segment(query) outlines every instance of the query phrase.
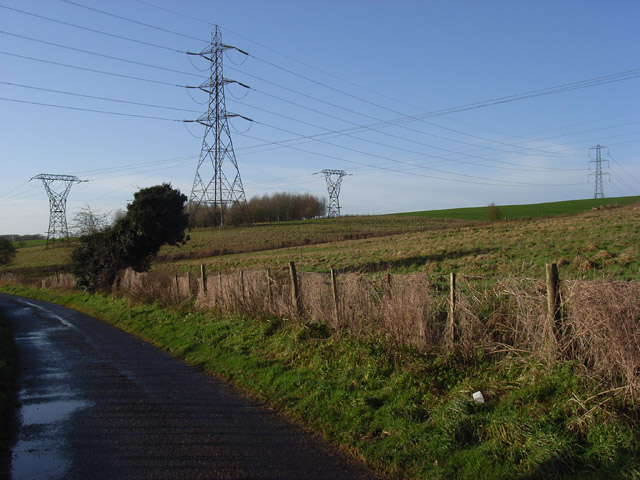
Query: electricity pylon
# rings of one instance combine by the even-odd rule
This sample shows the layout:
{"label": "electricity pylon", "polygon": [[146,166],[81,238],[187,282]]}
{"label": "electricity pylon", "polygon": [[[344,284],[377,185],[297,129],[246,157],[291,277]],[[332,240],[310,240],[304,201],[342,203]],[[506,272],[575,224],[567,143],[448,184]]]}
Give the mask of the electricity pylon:
{"label": "electricity pylon", "polygon": [[341,170],[323,169],[320,173],[324,174],[326,179],[329,196],[329,204],[327,212],[327,217],[339,217],[341,208],[339,202],[339,197],[342,180],[344,176],[348,175],[345,171]]}
{"label": "electricity pylon", "polygon": [[[77,177],[69,175],[47,174],[39,174],[30,180],[37,179],[42,180],[49,198],[50,212],[50,216],[46,247],[48,249],[50,242],[52,246],[55,242],[56,238],[62,238],[69,242],[69,237],[66,216],[66,203],[69,192],[73,184],[84,182]],[[64,189],[56,191],[50,186],[54,182],[64,182]]]}
{"label": "electricity pylon", "polygon": [[216,25],[209,47],[198,53],[186,52],[190,55],[197,55],[210,62],[209,79],[198,87],[188,87],[197,88],[209,95],[207,113],[196,120],[189,121],[199,123],[205,127],[201,151],[189,200],[189,214],[193,217],[200,207],[206,208],[215,226],[224,226],[226,213],[230,207],[237,204],[247,217],[246,198],[230,134],[228,118],[239,117],[249,121],[252,120],[241,115],[226,112],[225,93],[225,85],[232,82],[249,89],[248,86],[236,81],[225,79],[223,75],[223,53],[229,49],[233,49],[245,55],[249,54],[237,48],[222,43],[220,29]]}
{"label": "electricity pylon", "polygon": [[[591,164],[595,164],[595,172],[589,174],[589,181],[593,175],[594,179],[594,199],[599,198],[604,198],[603,185],[603,175],[609,176],[609,173],[602,173],[602,161],[601,150],[608,148],[598,144],[596,146],[589,149],[589,154],[591,158],[591,151],[595,149],[595,160],[591,160],[589,163],[589,168],[591,171]],[[608,160],[604,160],[608,164]]]}

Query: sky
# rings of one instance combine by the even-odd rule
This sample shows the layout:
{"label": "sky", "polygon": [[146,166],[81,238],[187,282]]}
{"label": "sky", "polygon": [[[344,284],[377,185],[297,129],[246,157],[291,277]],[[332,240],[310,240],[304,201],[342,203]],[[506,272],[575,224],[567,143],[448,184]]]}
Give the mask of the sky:
{"label": "sky", "polygon": [[[50,204],[39,174],[75,175],[84,182],[72,185],[67,202],[68,221],[85,208],[105,214],[124,209],[138,189],[167,182],[190,197],[203,140],[204,127],[192,121],[206,114],[208,95],[195,88],[208,80],[210,62],[195,54],[208,48],[216,24],[220,28],[223,43],[241,50],[226,49],[223,59],[223,78],[245,84],[226,82],[225,99],[234,151],[247,198],[284,191],[328,197],[323,169],[345,170],[339,199],[343,215],[375,214],[475,206],[536,203],[594,197],[595,146],[600,144],[605,197],[640,195],[640,1],[501,1],[325,0],[321,1],[113,0],[0,0],[0,234],[47,234]],[[227,177],[234,175],[229,162],[223,165]],[[59,181],[51,188],[64,189]]]}

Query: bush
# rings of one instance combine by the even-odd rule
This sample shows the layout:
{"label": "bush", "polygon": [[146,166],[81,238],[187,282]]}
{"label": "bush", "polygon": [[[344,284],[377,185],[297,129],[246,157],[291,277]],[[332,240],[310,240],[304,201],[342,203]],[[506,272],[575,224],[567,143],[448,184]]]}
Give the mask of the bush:
{"label": "bush", "polygon": [[93,291],[110,286],[113,282],[119,270],[130,267],[137,271],[146,271],[150,267],[151,261],[163,244],[175,245],[184,244],[188,238],[184,232],[188,224],[188,215],[183,211],[187,197],[167,184],[141,189],[134,196],[134,201],[128,205],[125,216],[117,220],[114,225],[99,232],[81,237],[80,244],[72,253],[72,267],[78,285],[89,291]]}
{"label": "bush", "polygon": [[11,263],[16,254],[16,250],[11,241],[5,238],[0,238],[0,265],[3,265]]}
{"label": "bush", "polygon": [[486,216],[488,221],[497,221],[501,219],[501,213],[499,207],[494,203],[490,203],[488,207],[487,208],[487,212]]}

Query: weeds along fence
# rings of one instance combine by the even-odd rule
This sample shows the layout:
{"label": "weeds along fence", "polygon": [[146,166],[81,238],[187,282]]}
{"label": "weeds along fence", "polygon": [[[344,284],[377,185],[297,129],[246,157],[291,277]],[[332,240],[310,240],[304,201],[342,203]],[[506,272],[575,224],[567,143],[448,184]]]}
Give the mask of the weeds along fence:
{"label": "weeds along fence", "polygon": [[[388,274],[377,275],[354,273],[299,273],[292,262],[288,269],[207,274],[203,265],[198,276],[161,276],[151,273],[121,272],[112,289],[138,299],[170,304],[193,302],[200,307],[226,313],[237,313],[258,316],[275,316],[310,325],[316,323],[325,325],[338,335],[343,332],[383,335],[391,346],[409,346],[431,354],[452,354],[469,361],[480,355],[528,354],[550,364],[560,360],[573,360],[609,388],[617,388],[640,398],[640,282],[559,280],[557,267],[549,264],[545,279],[507,278],[490,278],[464,275]],[[41,286],[71,288],[75,284],[70,274],[57,274],[41,281]]]}

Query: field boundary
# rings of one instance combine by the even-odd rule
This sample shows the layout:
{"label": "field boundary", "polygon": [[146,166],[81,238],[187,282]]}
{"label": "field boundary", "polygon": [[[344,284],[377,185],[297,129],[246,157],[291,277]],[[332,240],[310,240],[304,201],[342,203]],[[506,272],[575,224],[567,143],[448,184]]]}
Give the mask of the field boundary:
{"label": "field boundary", "polygon": [[[275,317],[306,325],[310,335],[331,336],[347,332],[358,335],[382,335],[393,349],[411,348],[429,355],[455,356],[467,362],[479,356],[529,355],[549,365],[562,361],[575,361],[602,383],[603,389],[616,389],[633,400],[640,396],[640,282],[561,280],[556,264],[548,264],[546,278],[500,278],[452,273],[448,275],[339,273],[333,269],[327,273],[298,272],[291,261],[287,269],[244,271],[208,274],[203,264],[198,277],[122,271],[111,290],[138,300],[168,305],[193,304],[199,308],[227,314],[239,314],[257,317]],[[40,280],[40,288],[76,288],[72,274],[60,273]],[[19,278],[5,275],[1,279],[6,283],[19,283]]]}

